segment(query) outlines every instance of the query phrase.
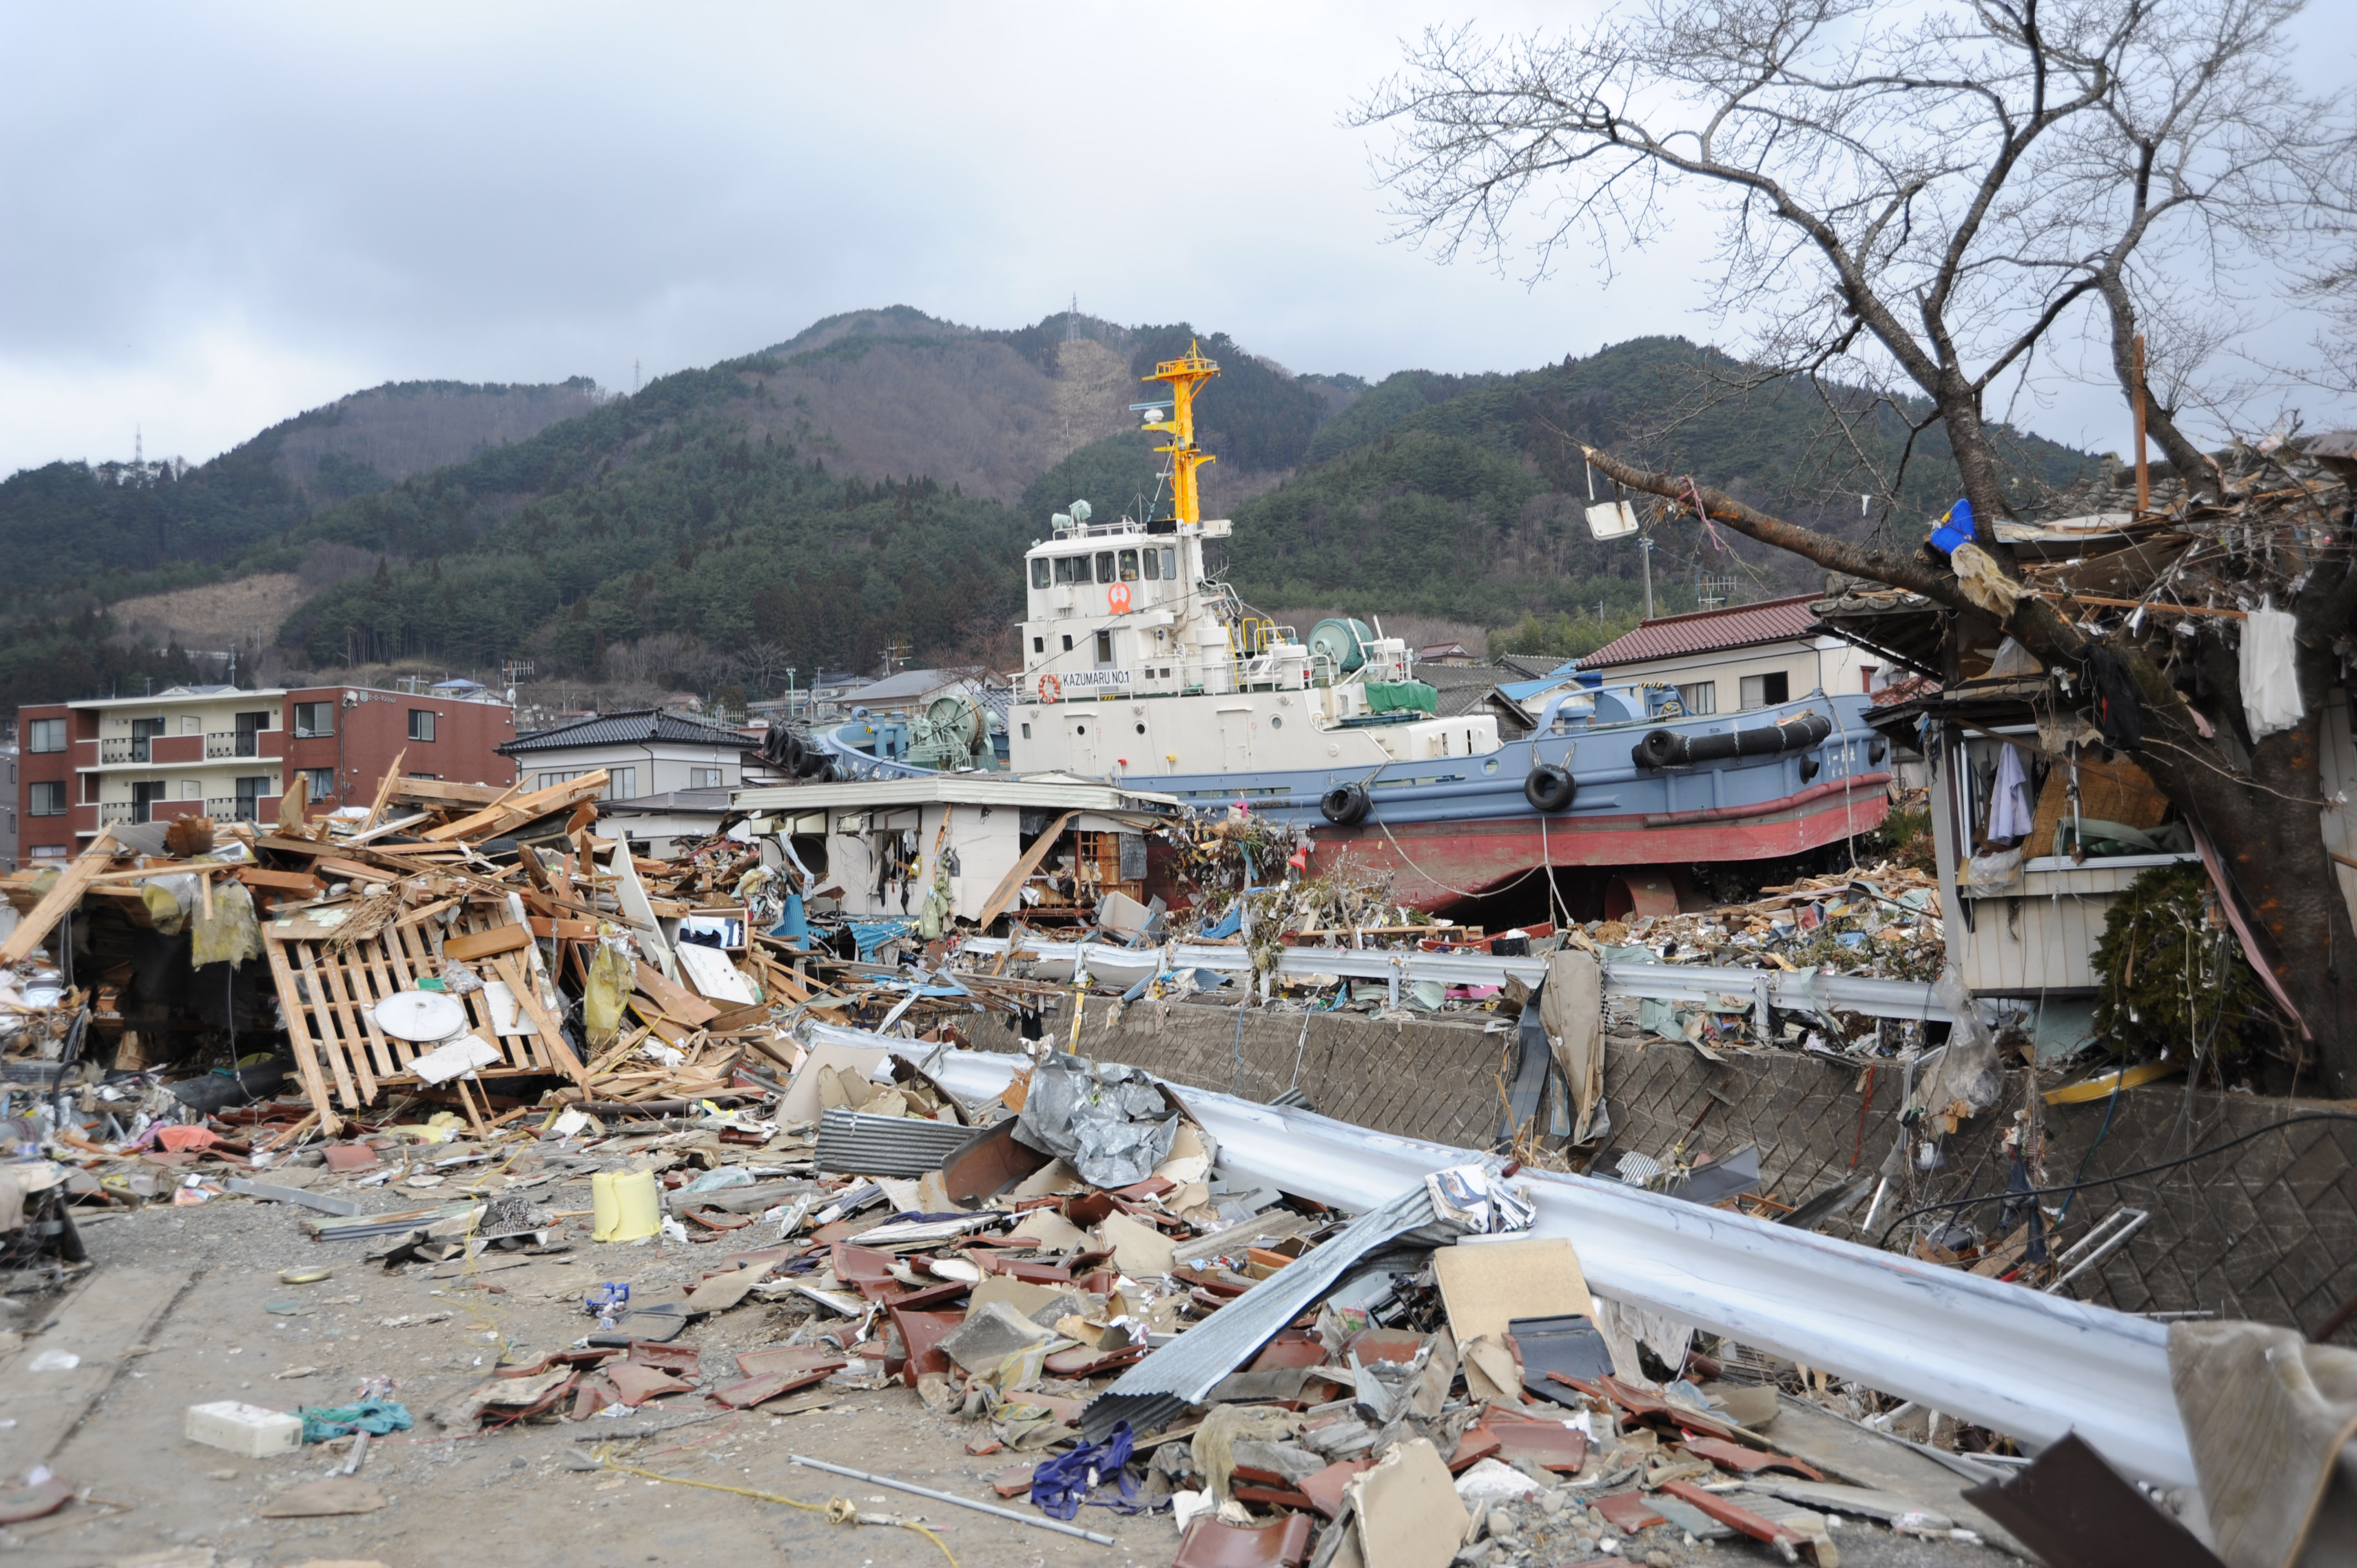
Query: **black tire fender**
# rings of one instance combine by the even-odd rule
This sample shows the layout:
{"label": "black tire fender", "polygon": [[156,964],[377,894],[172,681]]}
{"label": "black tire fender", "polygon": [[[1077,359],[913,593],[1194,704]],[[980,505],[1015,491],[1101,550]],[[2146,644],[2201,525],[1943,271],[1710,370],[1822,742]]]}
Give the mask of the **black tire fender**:
{"label": "black tire fender", "polygon": [[1371,804],[1367,792],[1361,785],[1354,782],[1337,786],[1325,793],[1320,799],[1320,811],[1328,822],[1338,826],[1353,826],[1366,817]]}
{"label": "black tire fender", "polygon": [[1534,767],[1526,778],[1523,791],[1529,803],[1539,812],[1552,814],[1568,808],[1576,793],[1576,783],[1570,774],[1562,768],[1543,763]]}

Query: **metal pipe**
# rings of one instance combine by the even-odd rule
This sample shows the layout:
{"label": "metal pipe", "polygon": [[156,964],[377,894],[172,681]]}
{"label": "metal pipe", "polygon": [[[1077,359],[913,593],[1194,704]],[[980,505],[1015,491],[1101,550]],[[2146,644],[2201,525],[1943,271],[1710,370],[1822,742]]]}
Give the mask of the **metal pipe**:
{"label": "metal pipe", "polygon": [[2126,1244],[2149,1219],[2149,1211],[2138,1209],[2120,1209],[2106,1217],[2105,1221],[2082,1241],[2082,1246],[2092,1240],[2115,1219],[2125,1215],[2132,1217],[2107,1236],[2093,1253],[2045,1288],[2046,1293],[2059,1293],[2070,1281],[2103,1262]]}
{"label": "metal pipe", "polygon": [[1071,1524],[1025,1514],[1012,1509],[963,1498],[890,1477],[791,1454],[791,1463],[899,1490],[934,1500],[1103,1545],[1119,1544],[1114,1537],[1085,1530]]}

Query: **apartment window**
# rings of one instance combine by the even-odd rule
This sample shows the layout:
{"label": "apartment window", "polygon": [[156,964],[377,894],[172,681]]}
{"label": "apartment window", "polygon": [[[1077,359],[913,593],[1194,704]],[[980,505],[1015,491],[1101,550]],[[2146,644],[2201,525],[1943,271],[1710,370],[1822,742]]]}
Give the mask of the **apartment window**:
{"label": "apartment window", "polygon": [[1713,680],[1681,685],[1676,687],[1683,708],[1688,715],[1701,715],[1716,714],[1716,683]]}
{"label": "apartment window", "polygon": [[1095,658],[1098,664],[1109,664],[1114,660],[1113,638],[1110,630],[1100,630],[1095,633]]}
{"label": "apartment window", "polygon": [[691,769],[691,788],[724,788],[724,769],[717,768],[699,768]]}
{"label": "apartment window", "polygon": [[406,776],[414,779],[431,780],[438,780],[441,777],[438,773],[417,771],[412,771]]}
{"label": "apartment window", "polygon": [[1873,665],[1861,665],[1861,691],[1870,693],[1875,690],[1875,682],[1879,667]]}
{"label": "apartment window", "polygon": [[131,722],[132,736],[130,760],[135,762],[147,762],[153,760],[151,747],[153,739],[164,736],[167,730],[167,722],[163,717],[149,719],[135,719]]}
{"label": "apartment window", "polygon": [[61,781],[50,782],[35,781],[29,787],[29,814],[35,816],[61,816],[68,813],[67,786]]}
{"label": "apartment window", "polygon": [[1031,564],[1032,585],[1036,588],[1048,588],[1051,582],[1051,567],[1049,558],[1035,558]]}
{"label": "apartment window", "polygon": [[408,710],[408,737],[411,741],[432,743],[435,739],[436,713],[432,710]]}
{"label": "apartment window", "polygon": [[293,717],[295,735],[299,738],[333,736],[335,703],[323,701],[293,704]]}
{"label": "apartment window", "polygon": [[544,789],[570,781],[580,777],[580,769],[571,771],[561,771],[543,772],[538,775],[538,787]]}
{"label": "apartment window", "polygon": [[301,769],[301,776],[305,781],[308,799],[313,801],[319,801],[335,796],[335,772],[331,768]]}
{"label": "apartment window", "polygon": [[275,793],[274,779],[268,776],[245,776],[235,779],[237,820],[250,822],[258,820],[261,800]]}
{"label": "apartment window", "polygon": [[30,848],[29,858],[34,861],[62,860],[68,858],[69,849],[62,845],[37,845]]}
{"label": "apartment window", "polygon": [[1789,701],[1789,675],[1785,672],[1781,671],[1761,675],[1741,677],[1741,701],[1743,708],[1749,709],[1782,703]]}
{"label": "apartment window", "polygon": [[62,717],[33,720],[27,725],[27,751],[34,753],[61,753],[67,749],[67,721]]}
{"label": "apartment window", "polygon": [[160,781],[135,782],[132,786],[132,822],[142,823],[152,822],[154,807],[164,800],[165,784]]}

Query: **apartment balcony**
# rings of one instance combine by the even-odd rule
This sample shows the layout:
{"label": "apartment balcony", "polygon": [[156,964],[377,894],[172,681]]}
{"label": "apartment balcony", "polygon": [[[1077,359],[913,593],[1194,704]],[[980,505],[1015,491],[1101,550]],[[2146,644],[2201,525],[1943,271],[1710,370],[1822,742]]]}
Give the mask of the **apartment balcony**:
{"label": "apartment balcony", "polygon": [[208,732],[205,736],[205,756],[208,760],[259,757],[259,733],[244,731],[230,732]]}
{"label": "apartment balcony", "polygon": [[244,796],[229,798],[207,798],[204,802],[204,814],[217,822],[255,822],[259,821],[263,798]]}
{"label": "apartment balcony", "polygon": [[107,826],[140,822],[147,820],[145,803],[131,801],[109,801],[100,803],[98,808],[100,826]]}
{"label": "apartment balcony", "polygon": [[100,761],[102,765],[115,765],[149,762],[151,758],[151,738],[143,736],[135,738],[120,737],[102,740],[100,744]]}

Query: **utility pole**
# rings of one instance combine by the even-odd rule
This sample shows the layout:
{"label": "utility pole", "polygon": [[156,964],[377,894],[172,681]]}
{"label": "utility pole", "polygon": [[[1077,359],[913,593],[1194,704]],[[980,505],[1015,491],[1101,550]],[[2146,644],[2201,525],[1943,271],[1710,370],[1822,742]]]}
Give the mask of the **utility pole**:
{"label": "utility pole", "polygon": [[634,357],[633,367],[633,392],[634,396],[640,390],[641,378],[640,373],[640,361]]}
{"label": "utility pole", "polygon": [[1653,542],[1648,537],[1641,537],[1639,542],[1643,571],[1645,599],[1645,618],[1649,620],[1654,618],[1654,602],[1650,566],[1650,557],[1653,548]]}

